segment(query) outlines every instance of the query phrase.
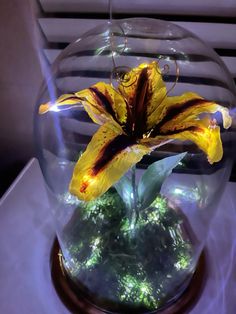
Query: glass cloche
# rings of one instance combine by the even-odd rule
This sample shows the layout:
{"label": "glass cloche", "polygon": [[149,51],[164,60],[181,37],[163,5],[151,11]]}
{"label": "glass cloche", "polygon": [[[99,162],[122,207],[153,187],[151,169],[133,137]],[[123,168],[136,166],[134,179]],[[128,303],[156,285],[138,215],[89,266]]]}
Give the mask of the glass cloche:
{"label": "glass cloche", "polygon": [[210,225],[231,170],[232,160],[230,152],[231,142],[232,109],[235,104],[234,84],[227,69],[215,52],[193,34],[170,22],[143,18],[134,18],[106,23],[90,31],[67,47],[60,55],[52,66],[51,72],[41,89],[35,116],[35,133],[39,159],[46,183],[55,224],[56,234],[60,245],[64,270],[79,292],[98,308],[110,313],[148,313],[164,308],[182,294],[188,285],[195,271],[200,256],[204,248]]}

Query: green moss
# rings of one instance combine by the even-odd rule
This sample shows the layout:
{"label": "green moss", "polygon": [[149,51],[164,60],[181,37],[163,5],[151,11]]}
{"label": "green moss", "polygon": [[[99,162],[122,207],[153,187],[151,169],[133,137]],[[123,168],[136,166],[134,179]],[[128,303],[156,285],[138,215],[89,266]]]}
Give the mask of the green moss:
{"label": "green moss", "polygon": [[82,284],[93,296],[95,303],[110,310],[118,305],[147,310],[153,310],[164,304],[170,298],[174,297],[176,290],[182,282],[185,275],[188,276],[188,269],[190,268],[192,251],[189,240],[183,237],[181,229],[182,219],[174,210],[169,207],[166,199],[159,196],[150,207],[140,212],[135,224],[131,223],[123,201],[114,190],[110,190],[97,200],[82,205],[76,212],[64,230],[64,240],[68,248],[69,263],[66,265],[76,281]]}
{"label": "green moss", "polygon": [[121,301],[128,302],[137,306],[141,304],[143,307],[143,305],[148,308],[157,308],[158,304],[157,300],[153,297],[153,289],[150,283],[144,280],[141,280],[136,277],[138,276],[134,276],[127,274],[126,274],[120,279],[119,283],[118,294]]}

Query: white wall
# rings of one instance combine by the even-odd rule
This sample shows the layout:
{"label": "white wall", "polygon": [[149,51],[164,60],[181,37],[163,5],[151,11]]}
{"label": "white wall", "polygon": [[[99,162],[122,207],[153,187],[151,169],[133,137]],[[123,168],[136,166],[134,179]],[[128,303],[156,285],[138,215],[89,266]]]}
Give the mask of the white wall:
{"label": "white wall", "polygon": [[3,189],[19,170],[21,166],[29,160],[33,155],[33,142],[32,137],[33,115],[33,110],[37,93],[42,79],[39,60],[35,43],[38,40],[35,38],[33,18],[31,7],[32,5],[32,0],[0,0],[0,100],[0,192]]}

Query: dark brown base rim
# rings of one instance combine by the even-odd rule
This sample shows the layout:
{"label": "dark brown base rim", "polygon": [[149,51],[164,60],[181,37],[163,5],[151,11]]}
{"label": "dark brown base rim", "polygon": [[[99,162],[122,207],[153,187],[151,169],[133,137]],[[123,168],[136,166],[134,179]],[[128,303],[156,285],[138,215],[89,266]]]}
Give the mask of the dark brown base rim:
{"label": "dark brown base rim", "polygon": [[[65,272],[62,261],[62,256],[59,244],[57,239],[55,239],[52,249],[51,254],[51,275],[54,286],[61,300],[71,313],[80,314],[97,314],[112,313],[105,310],[100,309],[88,301],[84,296],[73,289],[73,285],[68,277]],[[162,314],[181,314],[188,313],[194,306],[197,302],[201,295],[204,289],[207,277],[207,268],[206,255],[204,251],[200,257],[196,270],[188,286],[181,296],[173,303],[164,309],[151,313]],[[128,314],[127,312],[122,314]]]}

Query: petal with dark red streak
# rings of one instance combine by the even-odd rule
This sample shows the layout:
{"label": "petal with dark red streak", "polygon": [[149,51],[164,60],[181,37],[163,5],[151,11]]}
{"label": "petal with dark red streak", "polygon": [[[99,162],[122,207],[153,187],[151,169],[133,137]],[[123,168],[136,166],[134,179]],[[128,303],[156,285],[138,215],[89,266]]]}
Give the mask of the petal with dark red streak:
{"label": "petal with dark red streak", "polygon": [[188,92],[180,96],[168,97],[165,101],[166,106],[163,112],[164,113],[162,119],[155,127],[152,133],[154,136],[161,133],[183,129],[185,128],[186,123],[193,122],[198,119],[201,114],[221,112],[222,115],[224,128],[229,128],[232,122],[232,118],[230,117],[228,109],[213,102],[209,101],[194,93]]}
{"label": "petal with dark red streak", "polygon": [[108,121],[115,121],[121,125],[125,123],[127,118],[127,109],[126,104],[123,98],[111,85],[101,82],[100,82],[87,89],[77,92],[73,94],[66,94],[59,97],[54,103],[50,103],[42,104],[39,109],[40,115],[49,111],[58,111],[63,110],[69,106],[69,108],[73,108],[73,105],[83,105],[85,109],[93,121],[98,124],[102,124]]}
{"label": "petal with dark red streak", "polygon": [[223,155],[223,150],[220,133],[220,127],[216,125],[210,119],[206,118],[205,119],[192,121],[193,122],[186,122],[185,127],[178,130],[171,131],[158,135],[154,138],[149,138],[141,140],[140,143],[149,147],[153,147],[154,148],[162,145],[169,141],[177,139],[183,141],[190,141],[196,144],[200,149],[206,153],[208,160],[211,164],[217,162],[221,160]]}
{"label": "petal with dark red streak", "polygon": [[135,140],[125,135],[122,129],[119,125],[115,125],[111,123],[106,123],[97,131],[88,145],[86,150],[78,161],[74,169],[73,176],[70,185],[70,192],[82,200],[87,201],[93,200],[104,193],[127,172],[129,168],[141,160],[143,156],[151,151],[151,149],[143,145],[137,144]]}
{"label": "petal with dark red streak", "polygon": [[118,89],[128,104],[130,112],[131,112],[130,117],[131,120],[130,123],[135,125],[136,132],[141,134],[145,132],[151,128],[159,121],[160,117],[160,111],[158,108],[162,103],[166,96],[166,88],[164,83],[162,79],[162,74],[157,62],[153,62],[149,64],[145,63],[141,64],[137,67],[132,69],[130,72],[126,73],[123,80],[119,85]]}

